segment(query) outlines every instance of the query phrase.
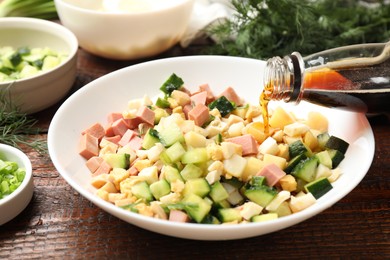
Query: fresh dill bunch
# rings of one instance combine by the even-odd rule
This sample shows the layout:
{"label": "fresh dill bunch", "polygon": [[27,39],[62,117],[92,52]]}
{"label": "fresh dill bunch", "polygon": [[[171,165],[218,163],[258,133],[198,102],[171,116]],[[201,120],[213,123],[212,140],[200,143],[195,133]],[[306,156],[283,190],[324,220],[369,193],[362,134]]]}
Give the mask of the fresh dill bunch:
{"label": "fresh dill bunch", "polygon": [[390,37],[390,6],[381,1],[368,7],[353,0],[320,0],[316,1],[304,0],[248,0],[244,1],[232,0],[232,5],[236,12],[232,18],[206,28],[206,33],[217,41],[214,46],[207,50],[207,54],[215,54],[256,58],[263,59],[275,56],[283,56],[298,50],[301,54],[306,55],[327,49],[346,45],[369,42],[381,42],[388,41]]}
{"label": "fresh dill bunch", "polygon": [[26,114],[20,111],[20,109],[12,103],[9,93],[10,84],[9,87],[0,91],[0,143],[7,144],[16,147],[20,149],[20,145],[25,145],[30,147],[35,150],[40,154],[47,154],[47,145],[46,140],[33,140],[30,135],[40,134],[40,129],[36,125],[38,121],[35,119],[30,117]]}

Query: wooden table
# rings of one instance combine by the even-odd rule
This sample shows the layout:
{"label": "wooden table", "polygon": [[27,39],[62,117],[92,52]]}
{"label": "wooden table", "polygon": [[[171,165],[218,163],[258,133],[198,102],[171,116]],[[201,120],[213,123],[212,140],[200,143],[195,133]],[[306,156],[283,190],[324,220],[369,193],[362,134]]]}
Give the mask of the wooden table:
{"label": "wooden table", "polygon": [[[45,258],[67,259],[72,258],[152,259],[177,258],[233,258],[242,259],[313,258],[382,259],[390,259],[390,123],[386,117],[379,116],[370,118],[376,141],[376,151],[372,166],[363,181],[348,195],[332,207],[320,214],[302,223],[278,232],[248,239],[228,241],[194,241],[165,236],[140,229],[106,213],[85,199],[68,185],[56,170],[48,156],[41,156],[31,149],[25,149],[33,163],[35,189],[33,198],[27,208],[16,218],[0,227],[0,259]],[[104,74],[141,61],[113,61],[95,57],[79,49],[78,66],[78,75],[72,92]],[[35,137],[45,139],[51,119],[60,103],[35,115],[43,132]],[[197,54],[200,46],[195,45],[185,51],[178,46],[155,58]]]}

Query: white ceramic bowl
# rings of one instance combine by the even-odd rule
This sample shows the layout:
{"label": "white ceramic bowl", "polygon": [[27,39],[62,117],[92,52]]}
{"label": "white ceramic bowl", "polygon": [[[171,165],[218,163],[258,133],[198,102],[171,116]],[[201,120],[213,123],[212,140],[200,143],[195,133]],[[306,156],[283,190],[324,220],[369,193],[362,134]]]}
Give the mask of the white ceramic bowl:
{"label": "white ceramic bowl", "polygon": [[128,67],[99,78],[80,89],[64,102],[55,115],[50,126],[48,136],[48,147],[51,158],[55,166],[63,178],[76,190],[83,196],[102,209],[123,220],[143,228],[156,232],[177,237],[207,240],[223,240],[253,237],[282,229],[306,220],[331,206],[351,191],[361,180],[365,175],[371,164],[374,153],[374,139],[372,130],[364,114],[360,114],[329,109],[302,102],[298,107],[271,101],[270,107],[280,105],[294,112],[299,118],[307,118],[308,111],[319,111],[328,118],[330,133],[346,140],[350,145],[345,158],[340,166],[343,172],[342,176],[334,183],[333,189],[319,199],[315,204],[304,210],[295,214],[267,222],[236,225],[214,225],[183,223],[176,223],[144,216],[124,210],[97,197],[91,184],[91,175],[85,165],[85,160],[77,153],[77,147],[82,131],[94,123],[98,122],[105,123],[107,115],[112,112],[120,112],[125,110],[130,99],[141,98],[146,94],[153,98],[160,93],[159,87],[173,72],[184,79],[186,88],[195,91],[200,84],[208,83],[215,94],[221,93],[228,85],[235,88],[240,96],[253,104],[257,104],[259,96],[262,90],[262,72],[265,62],[257,60],[231,57],[199,56],[192,56],[158,60]]}
{"label": "white ceramic bowl", "polygon": [[122,60],[142,58],[152,56],[162,52],[170,48],[180,40],[186,28],[190,18],[193,4],[193,0],[170,0],[160,1],[164,2],[168,3],[159,9],[140,12],[111,12],[101,11],[102,4],[103,0],[77,1],[79,0],[55,0],[56,8],[62,24],[74,32],[78,39],[80,46],[87,51],[93,54],[106,58]]}
{"label": "white ceramic bowl", "polygon": [[[15,48],[22,47],[32,47],[42,48],[47,47],[58,52],[63,52],[68,53],[67,59],[60,65],[52,69],[35,76],[14,81],[10,90],[12,102],[19,107],[22,112],[31,113],[37,112],[46,108],[56,103],[68,93],[74,82],[76,75],[76,68],[78,44],[77,40],[73,33],[66,28],[54,22],[32,18],[11,17],[9,18],[0,18],[0,46],[11,46]],[[6,89],[10,84],[10,82],[0,83],[0,90]]]}
{"label": "white ceramic bowl", "polygon": [[9,195],[1,199],[0,200],[0,225],[2,225],[9,221],[15,217],[23,211],[29,203],[32,197],[34,188],[32,172],[32,166],[30,161],[26,154],[19,150],[11,146],[3,144],[0,144],[0,159],[5,160],[16,162],[20,168],[24,168],[26,172],[25,178],[19,187],[13,192]]}

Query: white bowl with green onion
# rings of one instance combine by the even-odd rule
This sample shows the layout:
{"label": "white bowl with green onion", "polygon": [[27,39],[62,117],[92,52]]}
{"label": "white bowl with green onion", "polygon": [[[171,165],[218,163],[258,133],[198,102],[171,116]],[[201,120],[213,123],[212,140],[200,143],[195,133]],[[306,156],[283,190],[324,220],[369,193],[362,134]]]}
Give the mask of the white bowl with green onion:
{"label": "white bowl with green onion", "polygon": [[4,104],[11,109],[17,108],[21,111],[29,114],[37,112],[47,108],[61,100],[67,94],[74,82],[76,75],[78,42],[74,34],[60,24],[42,19],[19,17],[8,17],[0,19],[0,91],[1,95],[0,104]]}
{"label": "white bowl with green onion", "polygon": [[28,156],[18,149],[8,145],[0,144],[0,222],[0,226],[11,220],[23,211],[32,199],[34,187],[32,173],[32,166]]}

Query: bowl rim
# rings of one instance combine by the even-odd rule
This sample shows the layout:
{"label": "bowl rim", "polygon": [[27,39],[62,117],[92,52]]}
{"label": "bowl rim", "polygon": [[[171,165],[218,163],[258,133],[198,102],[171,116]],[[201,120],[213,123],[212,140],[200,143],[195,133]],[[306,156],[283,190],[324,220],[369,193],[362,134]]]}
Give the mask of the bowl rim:
{"label": "bowl rim", "polygon": [[[57,37],[67,44],[70,48],[68,55],[62,63],[55,67],[43,72],[36,75],[24,78],[11,81],[0,82],[0,88],[2,87],[11,85],[16,82],[24,82],[38,78],[41,78],[60,69],[71,62],[77,54],[79,46],[77,38],[74,33],[64,26],[58,23],[52,21],[35,18],[27,17],[5,17],[0,19],[0,30],[9,28],[13,28],[33,30],[46,33]],[[56,31],[55,35],[52,31]]]}
{"label": "bowl rim", "polygon": [[0,143],[0,152],[4,152],[6,159],[12,161],[16,161],[12,159],[10,159],[6,156],[9,155],[19,158],[22,163],[22,165],[18,164],[19,167],[25,169],[26,174],[20,186],[13,192],[0,200],[0,208],[2,207],[1,206],[5,205],[21,194],[29,184],[31,180],[33,175],[32,172],[32,165],[30,160],[26,154],[19,149],[7,144]]}
{"label": "bowl rim", "polygon": [[63,0],[54,0],[56,6],[58,5],[56,4],[61,4],[67,7],[68,8],[78,10],[76,11],[87,13],[87,14],[102,15],[108,16],[113,15],[122,17],[125,16],[132,16],[137,17],[145,15],[152,15],[158,13],[163,12],[189,4],[193,5],[195,0],[182,0],[176,4],[170,5],[165,6],[167,7],[157,8],[159,9],[148,10],[136,12],[112,12],[104,11],[89,9],[77,6],[68,2],[69,1]]}

